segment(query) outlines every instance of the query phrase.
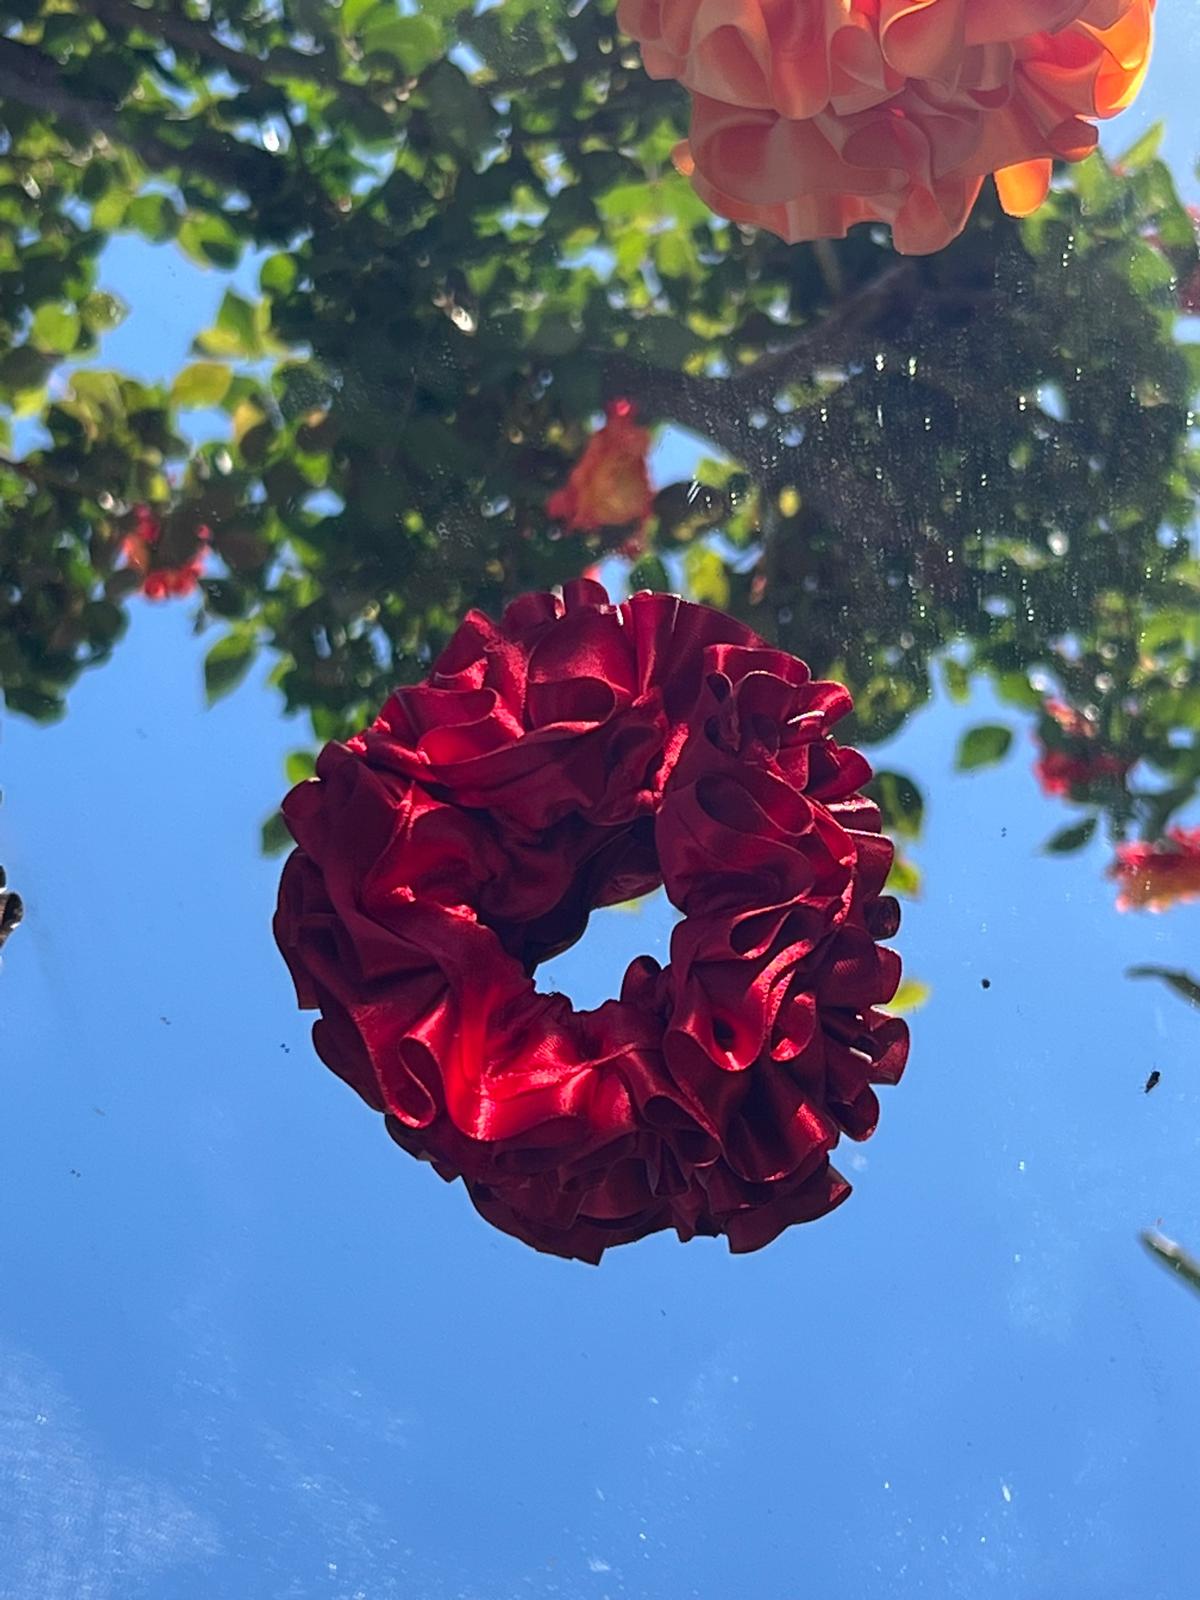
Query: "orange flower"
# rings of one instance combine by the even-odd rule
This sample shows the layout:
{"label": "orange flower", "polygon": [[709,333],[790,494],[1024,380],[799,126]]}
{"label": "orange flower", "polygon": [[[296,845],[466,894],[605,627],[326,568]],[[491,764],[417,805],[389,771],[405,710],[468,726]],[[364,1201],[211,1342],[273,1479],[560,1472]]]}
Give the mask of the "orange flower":
{"label": "orange flower", "polygon": [[1200,828],[1189,829],[1171,828],[1165,839],[1153,844],[1131,843],[1117,846],[1117,859],[1109,869],[1109,875],[1117,881],[1120,889],[1116,906],[1123,911],[1139,907],[1158,912],[1175,904],[1200,898]]}
{"label": "orange flower", "polygon": [[154,565],[154,552],[162,536],[162,523],[149,507],[140,503],[134,509],[133,530],[122,539],[121,552],[127,568],[137,573],[142,580],[141,589],[146,598],[153,600],[185,596],[193,592],[198,585],[206,563],[211,533],[203,524],[195,530],[196,548],[188,561],[174,565]]}
{"label": "orange flower", "polygon": [[994,176],[1004,209],[1021,216],[1037,208],[1047,194],[1053,160],[1080,160],[1096,146],[1096,121],[1114,115],[1134,99],[1148,66],[1154,0],[619,0],[620,24],[640,42],[649,75],[678,78],[693,94],[692,133],[675,158],[708,205],[733,220],[765,227],[790,241],[843,235],[857,221],[887,222],[899,251],[921,255],[942,248],[963,228],[987,175]]}
{"label": "orange flower", "polygon": [[583,454],[573,467],[565,486],[551,495],[546,504],[547,515],[563,524],[568,531],[589,532],[611,527],[633,527],[633,532],[623,549],[626,554],[638,554],[653,498],[646,461],[651,435],[636,423],[636,408],[630,400],[619,399],[606,406],[606,423],[590,438]]}

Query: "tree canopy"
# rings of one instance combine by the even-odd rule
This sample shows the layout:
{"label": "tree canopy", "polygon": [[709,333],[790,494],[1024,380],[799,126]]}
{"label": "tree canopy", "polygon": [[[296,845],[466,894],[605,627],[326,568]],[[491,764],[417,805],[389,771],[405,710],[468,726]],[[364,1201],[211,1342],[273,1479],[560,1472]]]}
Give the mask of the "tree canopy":
{"label": "tree canopy", "polygon": [[[148,510],[161,534],[155,560],[188,562],[202,534],[213,555],[195,594],[216,635],[205,666],[211,696],[230,690],[263,651],[286,709],[307,712],[316,739],[342,736],[367,721],[394,682],[421,676],[468,606],[495,611],[517,593],[562,582],[622,545],[628,529],[564,535],[545,510],[612,399],[632,398],[645,424],[685,429],[701,441],[695,479],[662,487],[632,585],[674,588],[727,609],[855,691],[859,741],[891,735],[942,680],[957,697],[982,673],[1054,743],[1063,727],[1043,711],[1051,691],[1078,710],[1136,783],[1111,775],[1071,788],[1088,810],[1054,841],[1061,850],[1085,843],[1103,810],[1117,833],[1158,834],[1200,781],[1200,571],[1187,536],[1200,486],[1192,406],[1200,365],[1181,328],[1181,288],[1197,271],[1196,229],[1150,136],[1114,164],[1098,156],[1062,174],[1047,205],[1022,224],[983,203],[956,244],[922,261],[897,258],[884,229],[859,228],[844,242],[794,246],[713,218],[669,160],[687,122],[684,92],[646,77],[607,0],[560,8],[518,0],[484,10],[452,0],[248,3],[24,0],[0,5],[0,679],[10,711],[50,720],[78,674],[113,651],[146,575],[128,555]],[[193,359],[166,385],[147,384],[94,363],[125,308],[104,277],[105,246],[128,231],[220,272],[259,260],[257,295],[226,291],[214,326],[197,330]],[[892,827],[910,836],[920,825],[921,795],[910,779],[884,771],[877,788]],[[959,754],[966,767],[1004,756],[1011,730],[976,728]],[[228,420],[222,438],[190,447],[188,414],[217,407]]]}

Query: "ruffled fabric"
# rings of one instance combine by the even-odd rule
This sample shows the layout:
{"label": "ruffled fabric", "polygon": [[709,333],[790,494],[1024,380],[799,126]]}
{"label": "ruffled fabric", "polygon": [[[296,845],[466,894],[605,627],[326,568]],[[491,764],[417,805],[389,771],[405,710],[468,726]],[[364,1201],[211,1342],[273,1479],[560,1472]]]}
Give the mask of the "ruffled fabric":
{"label": "ruffled fabric", "polygon": [[[874,1085],[898,1081],[909,1049],[905,1024],[881,1010],[899,984],[899,958],[881,945],[898,927],[897,904],[882,893],[892,854],[875,807],[858,792],[870,773],[862,756],[835,743],[830,728],[850,707],[849,695],[723,614],[664,595],[640,594],[614,607],[599,585],[582,579],[555,596],[524,596],[496,624],[472,612],[424,684],[398,690],[368,733],[322,751],[315,778],[291,791],[283,808],[298,847],[284,871],[274,929],[304,1006],[322,1011],[313,1036],[320,1057],[384,1117],[394,1140],[450,1180],[461,1178],[485,1218],[543,1251],[597,1262],[606,1248],[670,1227],[682,1238],[724,1234],[733,1250],[759,1249],[788,1225],[821,1216],[850,1192],[829,1158],[840,1137],[867,1138],[879,1117]],[[593,910],[662,885],[682,915],[665,969],[646,956],[631,963],[618,997],[589,1012],[534,987],[537,963],[574,942]]]}
{"label": "ruffled fabric", "polygon": [[1002,205],[1015,216],[1031,213],[1047,195],[1053,160],[1079,161],[1096,146],[1096,123],[1131,104],[1149,67],[1154,0],[620,0],[621,26],[638,41],[650,76],[677,78],[693,95],[692,133],[676,158],[708,205],[735,221],[762,226],[790,241],[842,236],[858,221],[886,222],[901,253],[923,254],[942,248],[963,228],[986,177],[994,176]]}

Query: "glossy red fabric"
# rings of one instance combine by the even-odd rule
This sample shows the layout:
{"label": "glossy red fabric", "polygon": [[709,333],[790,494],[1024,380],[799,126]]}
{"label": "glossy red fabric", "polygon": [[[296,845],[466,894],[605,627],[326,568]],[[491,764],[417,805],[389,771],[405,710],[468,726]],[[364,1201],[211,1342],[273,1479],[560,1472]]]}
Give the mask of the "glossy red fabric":
{"label": "glossy red fabric", "polygon": [[[907,1059],[906,1025],[880,1010],[898,987],[899,959],[877,942],[895,933],[899,909],[882,891],[892,857],[876,808],[859,793],[870,768],[831,734],[851,698],[728,616],[668,595],[643,593],[614,606],[598,583],[580,579],[555,595],[525,595],[497,623],[470,612],[425,682],[397,690],[370,731],[321,752],[314,778],[291,791],[283,810],[298,847],[284,870],[274,930],[304,1006],[322,1011],[313,1036],[321,1058],[385,1118],[394,1140],[449,1179],[461,1178],[485,1218],[543,1251],[598,1262],[605,1248],[673,1227],[681,1238],[724,1234],[735,1251],[758,1249],[788,1225],[824,1214],[850,1192],[829,1157],[841,1134],[865,1139],[878,1120],[874,1085],[896,1083]],[[629,965],[618,997],[589,1012],[534,987],[536,964],[578,939],[591,911],[662,885],[681,913],[665,969],[644,955]]]}

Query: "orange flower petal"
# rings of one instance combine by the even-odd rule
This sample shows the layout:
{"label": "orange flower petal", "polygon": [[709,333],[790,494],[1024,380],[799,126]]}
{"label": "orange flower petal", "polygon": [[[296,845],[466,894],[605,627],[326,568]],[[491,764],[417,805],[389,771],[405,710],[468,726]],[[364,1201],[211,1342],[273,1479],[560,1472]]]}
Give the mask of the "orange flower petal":
{"label": "orange flower petal", "polygon": [[994,175],[1001,205],[1009,215],[1020,217],[1029,215],[1038,209],[1048,194],[1052,172],[1052,163],[1048,160],[1030,160],[998,169]]}

